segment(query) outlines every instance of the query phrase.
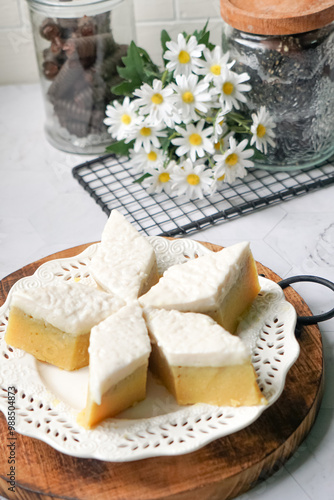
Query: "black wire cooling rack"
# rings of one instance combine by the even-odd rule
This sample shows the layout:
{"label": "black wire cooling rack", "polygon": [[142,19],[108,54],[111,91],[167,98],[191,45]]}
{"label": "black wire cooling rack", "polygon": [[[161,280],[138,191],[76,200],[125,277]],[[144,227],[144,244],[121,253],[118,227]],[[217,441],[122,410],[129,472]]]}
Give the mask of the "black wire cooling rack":
{"label": "black wire cooling rack", "polygon": [[171,197],[164,193],[156,195],[149,195],[139,183],[134,182],[138,176],[134,175],[129,161],[111,154],[81,164],[73,168],[72,172],[74,177],[95,200],[109,216],[111,209],[118,209],[139,231],[143,231],[148,235],[157,235],[170,236],[185,235],[252,212],[329,185],[334,183],[334,157],[320,165],[310,169],[285,172],[275,172],[258,169],[250,169],[246,177],[226,186],[218,192],[201,200],[190,201],[182,197]]}

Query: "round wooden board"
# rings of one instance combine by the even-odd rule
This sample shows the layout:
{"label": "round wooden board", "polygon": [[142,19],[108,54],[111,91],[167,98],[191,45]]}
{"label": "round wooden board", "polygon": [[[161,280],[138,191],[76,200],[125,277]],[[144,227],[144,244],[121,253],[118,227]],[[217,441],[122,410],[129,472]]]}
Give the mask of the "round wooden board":
{"label": "round wooden board", "polygon": [[[151,458],[134,462],[114,463],[96,460],[75,458],[61,453],[39,440],[16,434],[16,493],[9,492],[6,475],[9,471],[8,454],[7,424],[4,415],[0,413],[0,495],[17,500],[35,499],[108,500],[159,500],[186,500],[231,499],[246,491],[278,470],[293,453],[308,433],[314,423],[321,400],[323,389],[323,359],[321,335],[317,326],[303,327],[300,338],[300,356],[288,373],[285,389],[277,402],[266,410],[256,422],[239,432],[217,440],[195,452],[179,456]],[[50,256],[26,266],[0,281],[0,305],[4,302],[10,288],[18,279],[32,274],[42,263],[51,259],[74,256],[84,250],[88,245],[82,245]],[[310,310],[299,295],[290,286],[286,291],[286,297],[294,306],[298,315],[311,315]],[[269,269],[258,263],[258,272],[276,282],[281,279]],[[209,248],[215,251],[220,250],[220,246],[204,243]]]}

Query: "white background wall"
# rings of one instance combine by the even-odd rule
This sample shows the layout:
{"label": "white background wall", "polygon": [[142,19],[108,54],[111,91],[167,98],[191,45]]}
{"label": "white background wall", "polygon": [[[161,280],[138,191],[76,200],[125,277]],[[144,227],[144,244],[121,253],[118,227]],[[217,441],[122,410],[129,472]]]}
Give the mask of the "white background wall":
{"label": "white background wall", "polygon": [[[209,18],[209,25],[212,35],[211,39],[215,44],[220,42],[221,27],[220,4],[219,0],[133,0],[137,35],[137,44],[147,50],[155,61],[160,64],[160,33],[163,28],[167,29],[173,39],[177,36],[178,32],[184,30],[190,33],[196,29],[200,29]],[[29,83],[38,81],[37,64],[36,64],[32,33],[26,0],[0,0],[0,84],[21,83]]]}

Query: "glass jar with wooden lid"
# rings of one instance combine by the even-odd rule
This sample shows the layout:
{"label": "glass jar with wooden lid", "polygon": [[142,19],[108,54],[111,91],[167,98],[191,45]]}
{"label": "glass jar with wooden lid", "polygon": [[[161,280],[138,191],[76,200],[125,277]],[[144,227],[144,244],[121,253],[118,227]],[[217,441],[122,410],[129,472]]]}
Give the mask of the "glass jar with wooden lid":
{"label": "glass jar with wooden lid", "polygon": [[276,123],[276,147],[268,149],[268,153],[265,157],[256,159],[256,166],[276,170],[302,169],[320,164],[334,154],[334,0],[246,0],[221,0],[221,14],[224,21],[222,44],[224,51],[229,51],[231,58],[236,61],[233,70],[239,73],[245,72],[249,73],[252,88],[248,95],[248,108],[255,112],[264,104]]}

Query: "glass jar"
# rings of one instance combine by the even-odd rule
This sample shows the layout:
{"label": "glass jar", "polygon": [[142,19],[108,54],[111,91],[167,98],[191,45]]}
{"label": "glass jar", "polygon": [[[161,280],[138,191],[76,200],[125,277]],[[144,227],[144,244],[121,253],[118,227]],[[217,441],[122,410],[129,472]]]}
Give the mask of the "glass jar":
{"label": "glass jar", "polygon": [[121,81],[116,68],[122,65],[122,59],[127,53],[128,44],[135,38],[134,18],[132,0],[28,0],[33,31],[38,66],[46,113],[45,131],[49,142],[57,148],[68,152],[88,154],[103,153],[111,140],[104,122],[106,105],[119,96],[113,94],[111,89]]}
{"label": "glass jar", "polygon": [[[226,12],[222,1],[222,16],[226,15],[228,21],[223,28],[223,50],[229,51],[231,59],[236,61],[233,70],[239,73],[247,72],[250,77],[251,91],[247,93],[247,107],[254,113],[264,104],[275,121],[276,146],[268,149],[267,157],[255,159],[256,166],[278,170],[301,169],[319,164],[334,154],[334,22],[334,8],[314,23],[314,14],[298,23],[299,16],[295,15],[294,23],[287,23],[283,15],[282,7],[288,9],[286,2],[276,4],[278,14],[270,19],[255,12],[235,17]],[[267,0],[264,4],[274,4],[274,0]],[[304,31],[308,26],[316,28],[309,31]],[[259,22],[253,20],[257,14]]]}

